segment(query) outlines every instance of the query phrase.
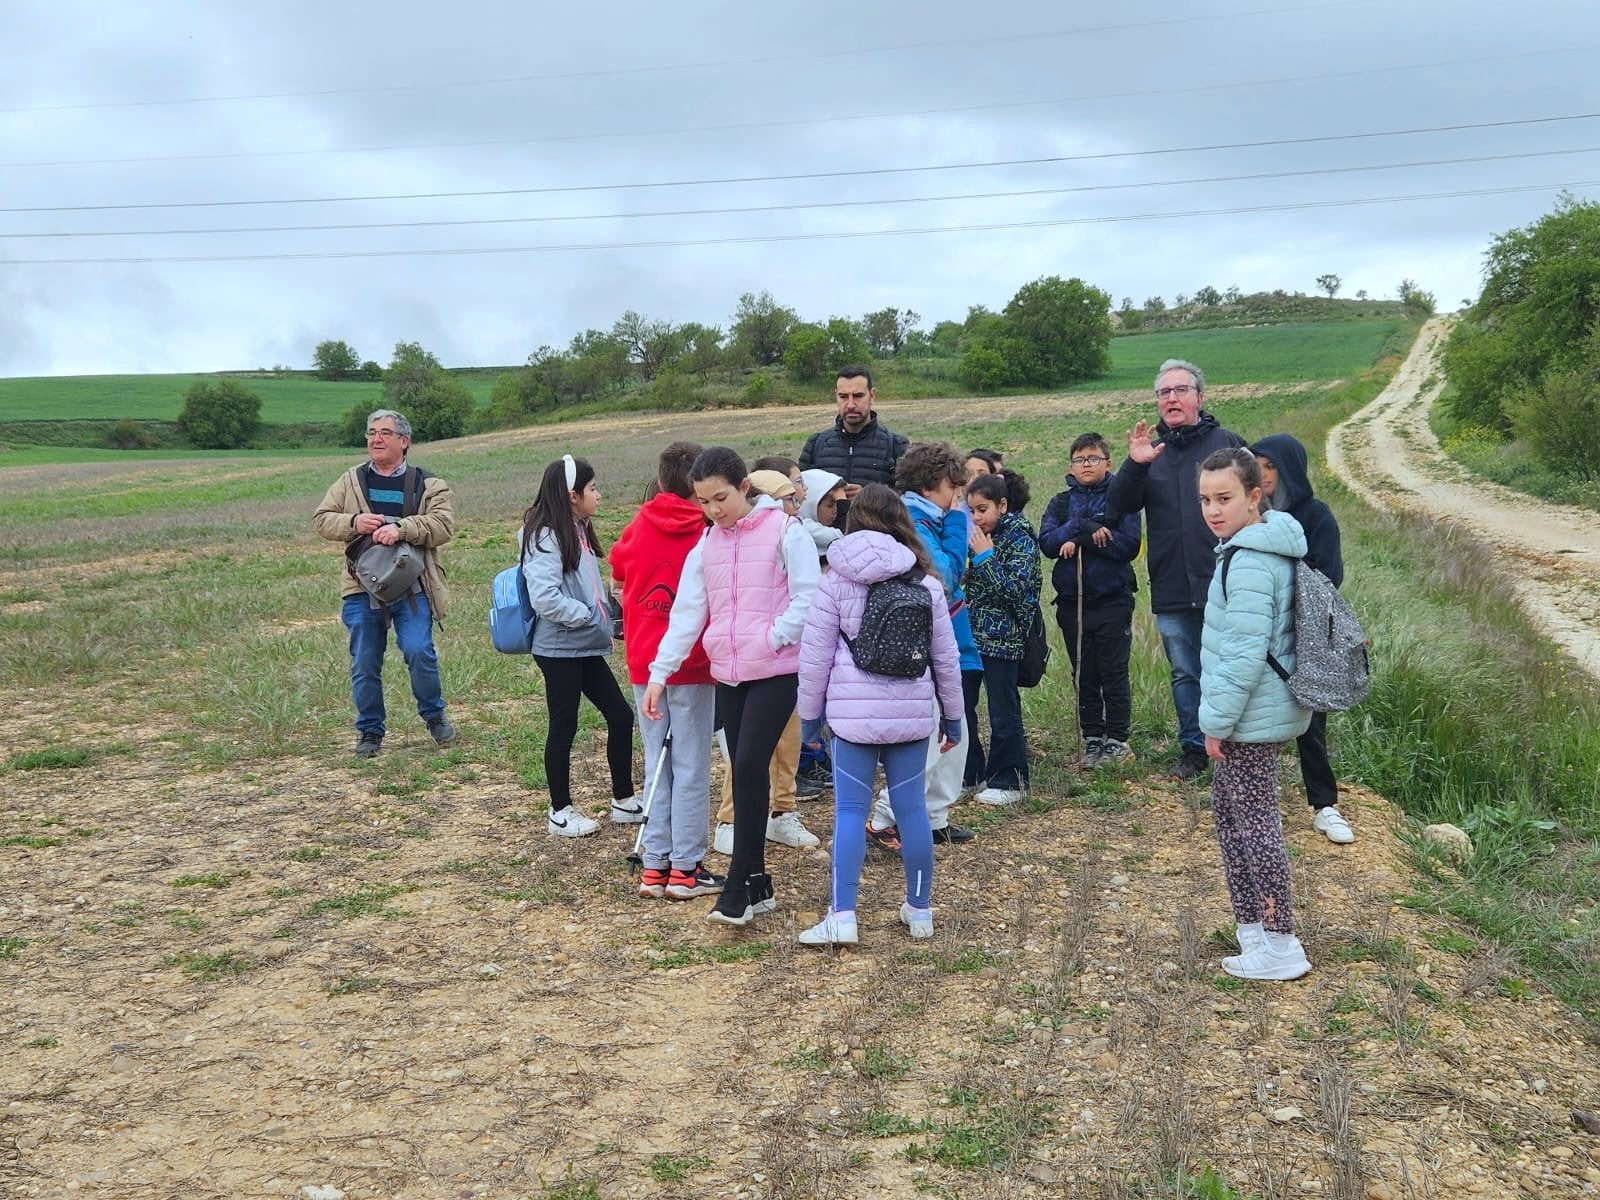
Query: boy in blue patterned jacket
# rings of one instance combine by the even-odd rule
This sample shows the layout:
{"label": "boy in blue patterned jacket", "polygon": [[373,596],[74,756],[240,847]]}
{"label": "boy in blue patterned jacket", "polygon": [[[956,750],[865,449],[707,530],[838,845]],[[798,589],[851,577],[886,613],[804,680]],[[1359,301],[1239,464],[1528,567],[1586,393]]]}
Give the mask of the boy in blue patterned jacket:
{"label": "boy in blue patterned jacket", "polygon": [[1141,546],[1140,514],[1109,515],[1107,500],[1112,460],[1110,445],[1097,431],[1080,435],[1071,445],[1071,468],[1066,489],[1051,500],[1040,523],[1040,554],[1053,561],[1052,580],[1056,595],[1056,615],[1078,682],[1079,723],[1084,740],[1083,769],[1088,770],[1130,758],[1131,690],[1129,672],[1132,638],[1132,617],[1137,584],[1131,564]]}

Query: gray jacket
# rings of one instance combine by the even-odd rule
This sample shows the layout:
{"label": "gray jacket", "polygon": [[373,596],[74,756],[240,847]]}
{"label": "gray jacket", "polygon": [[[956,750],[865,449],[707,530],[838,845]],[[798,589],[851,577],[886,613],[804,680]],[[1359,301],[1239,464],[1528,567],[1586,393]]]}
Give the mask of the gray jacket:
{"label": "gray jacket", "polygon": [[528,549],[522,566],[530,600],[537,617],[532,640],[532,655],[545,657],[572,658],[609,654],[613,649],[612,622],[603,600],[605,589],[597,560],[585,541],[580,563],[575,571],[563,572],[558,544],[548,531],[543,531]]}

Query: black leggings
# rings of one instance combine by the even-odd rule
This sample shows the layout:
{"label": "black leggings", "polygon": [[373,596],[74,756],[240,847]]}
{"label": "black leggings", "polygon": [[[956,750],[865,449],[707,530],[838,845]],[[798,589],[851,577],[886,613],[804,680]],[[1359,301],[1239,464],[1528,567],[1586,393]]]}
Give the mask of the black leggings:
{"label": "black leggings", "polygon": [[764,873],[764,849],[770,798],[770,761],[780,738],[796,707],[798,675],[787,674],[733,685],[718,683],[717,696],[732,765],[734,820],[734,842],[729,871],[730,880],[743,880],[751,875]]}
{"label": "black leggings", "polygon": [[571,806],[571,751],[577,733],[580,696],[587,696],[607,723],[607,757],[614,800],[633,796],[632,774],[633,708],[624,698],[604,655],[592,655],[574,658],[533,656],[544,678],[549,727],[544,749],[544,768],[553,811]]}

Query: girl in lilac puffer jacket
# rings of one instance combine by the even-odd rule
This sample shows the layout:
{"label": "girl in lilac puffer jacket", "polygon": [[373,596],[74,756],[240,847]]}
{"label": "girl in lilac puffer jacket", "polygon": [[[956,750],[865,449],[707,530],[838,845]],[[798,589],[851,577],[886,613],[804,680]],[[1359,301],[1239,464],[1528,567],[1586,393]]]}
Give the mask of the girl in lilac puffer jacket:
{"label": "girl in lilac puffer jacket", "polygon": [[[924,773],[928,737],[939,735],[943,752],[959,743],[963,705],[959,656],[943,587],[901,498],[886,485],[867,485],[850,508],[846,536],[829,546],[829,567],[814,595],[800,644],[798,712],[802,720],[802,743],[819,745],[824,714],[832,731],[836,815],[832,851],[832,908],[823,921],[797,938],[805,945],[854,944],[858,941],[855,904],[866,848],[866,828],[876,767],[882,761],[901,842],[901,856],[906,876],[906,899],[899,916],[915,938],[931,937],[932,833],[925,804]],[[857,667],[845,639],[859,636],[870,585],[905,573],[919,568],[932,605],[931,671],[913,680],[874,674]],[[932,716],[935,696],[944,720]]]}

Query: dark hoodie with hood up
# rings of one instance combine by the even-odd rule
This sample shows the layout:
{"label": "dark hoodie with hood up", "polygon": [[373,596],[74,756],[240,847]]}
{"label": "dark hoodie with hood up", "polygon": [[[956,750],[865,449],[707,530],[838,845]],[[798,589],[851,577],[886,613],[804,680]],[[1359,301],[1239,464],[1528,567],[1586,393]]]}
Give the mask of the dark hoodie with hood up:
{"label": "dark hoodie with hood up", "polygon": [[[649,668],[668,627],[685,560],[704,535],[708,525],[697,503],[664,491],[643,504],[612,547],[608,558],[614,583],[621,584],[626,656],[630,683],[649,684]],[[679,669],[667,679],[667,685],[714,684],[707,655],[698,639]]]}
{"label": "dark hoodie with hood up", "polygon": [[1246,445],[1242,437],[1222,427],[1203,409],[1194,425],[1171,430],[1163,421],[1157,425],[1157,435],[1164,449],[1152,463],[1139,463],[1128,457],[1111,481],[1108,497],[1110,511],[1123,514],[1144,510],[1152,611],[1159,613],[1203,612],[1216,564],[1215,549],[1217,539],[1203,519],[1199,502],[1198,477],[1201,462],[1216,450]]}
{"label": "dark hoodie with hood up", "polygon": [[1252,453],[1271,462],[1278,472],[1277,490],[1270,504],[1273,509],[1287,512],[1297,520],[1304,531],[1307,547],[1304,559],[1308,565],[1320,571],[1337,587],[1342,585],[1343,574],[1341,537],[1336,519],[1327,505],[1315,497],[1309,480],[1307,454],[1303,445],[1291,435],[1275,434],[1262,439],[1250,447]]}

